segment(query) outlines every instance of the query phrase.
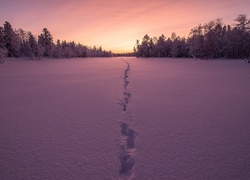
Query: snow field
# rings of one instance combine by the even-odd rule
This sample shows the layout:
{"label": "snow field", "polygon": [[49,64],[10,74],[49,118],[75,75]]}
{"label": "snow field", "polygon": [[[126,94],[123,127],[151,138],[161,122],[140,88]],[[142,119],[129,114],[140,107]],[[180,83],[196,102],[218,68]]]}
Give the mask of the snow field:
{"label": "snow field", "polygon": [[1,101],[0,105],[1,115],[0,138],[1,136],[0,155],[0,179],[30,179],[34,178],[41,179],[116,179],[120,167],[119,156],[119,140],[120,132],[118,119],[121,112],[120,107],[117,103],[122,89],[122,83],[120,77],[123,71],[123,62],[117,61],[110,59],[76,59],[72,60],[60,60],[26,61],[22,62],[18,60],[4,63],[0,70],[1,82]]}
{"label": "snow field", "polygon": [[0,179],[149,179],[250,179],[250,172],[250,110],[250,66],[243,61],[229,60],[202,61],[190,59],[165,59],[105,58],[49,60],[36,61],[7,59],[0,67],[0,81],[1,87],[0,100]]}
{"label": "snow field", "polygon": [[131,78],[130,82],[133,89],[133,100],[131,103],[134,119],[134,127],[139,133],[136,142],[137,153],[136,157],[135,172],[136,179],[249,179],[250,177],[250,113],[249,109],[250,105],[250,66],[243,61],[239,61],[235,60],[229,61],[220,60],[216,61],[197,61],[190,59],[139,59],[135,61],[130,60],[131,72]]}

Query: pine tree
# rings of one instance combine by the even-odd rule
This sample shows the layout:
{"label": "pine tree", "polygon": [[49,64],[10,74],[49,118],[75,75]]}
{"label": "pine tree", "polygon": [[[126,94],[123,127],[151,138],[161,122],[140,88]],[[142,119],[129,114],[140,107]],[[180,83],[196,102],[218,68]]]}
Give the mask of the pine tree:
{"label": "pine tree", "polygon": [[4,37],[4,33],[3,35],[4,31],[3,33],[3,27],[0,27],[0,48],[4,49],[5,48]]}
{"label": "pine tree", "polygon": [[250,19],[247,18],[247,16],[248,15],[242,14],[235,19],[236,25],[236,26],[233,30],[235,36],[233,37],[236,39],[235,46],[237,57],[238,58],[249,58],[250,56]]}
{"label": "pine tree", "polygon": [[45,28],[44,27],[42,34],[38,36],[38,44],[40,44],[44,49],[44,56],[50,57],[51,55],[52,57],[52,50],[53,42],[53,38],[49,31]]}
{"label": "pine tree", "polygon": [[14,31],[12,27],[9,22],[6,21],[4,24],[3,34],[4,42],[6,48],[8,52],[8,56],[11,57],[19,57],[19,50],[20,46],[17,34]]}
{"label": "pine tree", "polygon": [[141,47],[142,56],[145,57],[150,57],[150,48],[153,48],[151,47],[150,46],[150,38],[148,34],[146,34],[143,38],[142,42]]}
{"label": "pine tree", "polygon": [[57,40],[57,44],[53,46],[52,51],[53,49],[53,57],[56,58],[61,58],[62,54],[62,49],[60,40]]}
{"label": "pine tree", "polygon": [[189,37],[188,41],[189,47],[189,53],[192,57],[197,58],[195,57],[199,58],[203,58],[204,56],[204,41],[203,28],[200,24],[199,26],[194,28],[195,29],[192,29],[190,34]]}
{"label": "pine tree", "polygon": [[28,32],[24,31],[24,30],[20,28],[17,30],[15,30],[16,36],[17,34],[19,44],[20,46],[20,51],[19,49],[20,53],[20,56],[25,56],[27,55],[26,50],[26,44],[28,40]]}
{"label": "pine tree", "polygon": [[166,44],[165,40],[166,42],[166,38],[163,34],[158,38],[156,46],[157,55],[155,56],[160,57],[166,57]]}
{"label": "pine tree", "polygon": [[38,44],[35,38],[31,32],[29,32],[28,35],[27,48],[29,57],[33,59],[36,57],[39,57],[40,59],[40,54],[38,46]]}
{"label": "pine tree", "polygon": [[4,62],[3,58],[6,56],[7,52],[7,51],[4,45],[4,42],[3,29],[4,28],[0,27],[0,63],[3,63]]}

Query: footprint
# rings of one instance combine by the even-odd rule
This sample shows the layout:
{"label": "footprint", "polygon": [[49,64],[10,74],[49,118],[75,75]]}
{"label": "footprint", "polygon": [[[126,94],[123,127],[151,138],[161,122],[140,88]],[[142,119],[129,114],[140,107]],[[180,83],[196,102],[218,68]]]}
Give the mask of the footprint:
{"label": "footprint", "polygon": [[[132,152],[135,147],[135,141],[137,134],[137,132],[133,129],[128,126],[130,125],[124,122],[121,122],[120,126],[121,130],[122,140],[121,149],[120,160],[121,164],[120,171],[120,178],[125,179],[129,178],[130,179],[133,173],[133,168],[135,164],[134,155]],[[122,104],[123,108],[123,112],[126,112],[129,104],[130,98],[132,97],[132,93],[128,92],[127,88],[128,88],[129,83],[129,79],[128,81],[130,67],[128,61],[123,61],[127,63],[127,67],[124,71],[123,82],[123,86],[124,90],[123,95],[123,100]]]}
{"label": "footprint", "polygon": [[123,154],[122,154],[120,158],[121,164],[120,174],[130,174],[133,167],[135,163],[135,161],[130,154],[126,153],[125,153]]}
{"label": "footprint", "polygon": [[128,149],[132,149],[134,148],[135,140],[137,134],[136,131],[130,128],[129,128],[128,124],[123,122],[120,126],[121,126],[121,132],[122,136],[126,136],[127,145],[126,148]]}
{"label": "footprint", "polygon": [[128,135],[127,140],[127,148],[131,149],[134,148],[135,139],[136,137],[136,133],[133,129],[129,128],[127,132],[127,137]]}

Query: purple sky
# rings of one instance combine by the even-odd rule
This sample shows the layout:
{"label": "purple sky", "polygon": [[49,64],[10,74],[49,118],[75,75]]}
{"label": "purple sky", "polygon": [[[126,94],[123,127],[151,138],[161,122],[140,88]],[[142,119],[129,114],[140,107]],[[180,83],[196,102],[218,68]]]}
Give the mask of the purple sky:
{"label": "purple sky", "polygon": [[172,32],[176,32],[180,36],[188,36],[190,29],[196,26],[200,23],[204,23],[217,18],[222,18],[226,24],[232,24],[234,19],[240,14],[248,14],[250,11],[250,0],[211,0],[207,1],[199,0],[136,0],[79,0],[0,0],[0,23],[4,23],[6,20],[10,22],[14,28],[21,28],[24,30],[33,32],[34,35],[39,35],[45,26],[52,34],[56,42],[56,39],[79,42],[86,45],[91,45],[103,46],[104,49],[116,52],[125,52],[132,51],[136,39],[141,40],[146,33],[153,37],[163,34],[170,36]]}

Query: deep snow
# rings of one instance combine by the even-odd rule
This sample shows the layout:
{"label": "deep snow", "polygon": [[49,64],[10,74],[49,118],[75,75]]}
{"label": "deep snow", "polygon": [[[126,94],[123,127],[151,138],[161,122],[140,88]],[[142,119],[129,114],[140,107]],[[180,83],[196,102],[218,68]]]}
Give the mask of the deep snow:
{"label": "deep snow", "polygon": [[170,179],[250,179],[250,65],[240,60],[224,60],[204,61],[189,59],[147,59],[125,58],[92,58],[83,59],[45,60],[40,61],[20,60],[7,59],[4,64],[0,64],[0,82],[1,86],[0,101],[0,179]]}

